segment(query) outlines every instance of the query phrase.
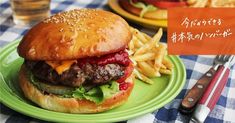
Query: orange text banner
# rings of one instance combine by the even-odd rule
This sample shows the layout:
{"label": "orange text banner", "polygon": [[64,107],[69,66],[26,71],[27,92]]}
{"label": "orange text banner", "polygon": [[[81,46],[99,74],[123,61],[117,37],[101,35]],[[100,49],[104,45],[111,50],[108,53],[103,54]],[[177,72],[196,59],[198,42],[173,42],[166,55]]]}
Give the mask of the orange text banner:
{"label": "orange text banner", "polygon": [[174,55],[206,55],[229,54],[235,54],[235,8],[173,8],[168,10],[168,28],[167,33],[168,39],[167,44],[168,42],[168,53]]}

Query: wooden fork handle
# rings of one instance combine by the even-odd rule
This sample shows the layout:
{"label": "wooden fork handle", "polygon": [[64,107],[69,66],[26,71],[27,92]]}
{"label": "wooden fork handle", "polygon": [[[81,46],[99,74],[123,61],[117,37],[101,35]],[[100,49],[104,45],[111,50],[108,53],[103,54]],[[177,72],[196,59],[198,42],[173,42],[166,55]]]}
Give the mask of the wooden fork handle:
{"label": "wooden fork handle", "polygon": [[187,114],[192,113],[195,108],[195,107],[197,103],[201,98],[206,89],[213,77],[216,72],[213,68],[210,68],[209,71],[206,72],[196,83],[188,92],[184,99],[182,101],[179,109],[181,113]]}

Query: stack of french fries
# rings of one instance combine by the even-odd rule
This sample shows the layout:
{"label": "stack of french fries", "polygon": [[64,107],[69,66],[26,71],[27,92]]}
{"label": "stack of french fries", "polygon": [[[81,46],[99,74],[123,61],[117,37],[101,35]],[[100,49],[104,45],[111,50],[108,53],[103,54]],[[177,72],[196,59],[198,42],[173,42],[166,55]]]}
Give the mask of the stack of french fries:
{"label": "stack of french fries", "polygon": [[132,35],[133,35],[132,39],[128,45],[128,52],[130,56],[130,58],[134,64],[135,67],[134,72],[135,76],[139,79],[149,84],[153,84],[153,81],[149,78],[156,77],[160,77],[162,73],[163,74],[170,74],[172,73],[173,65],[166,57],[167,52],[167,48],[165,44],[159,42],[162,36],[163,32],[162,28],[160,28],[156,34],[152,37],[148,36],[147,34],[143,33],[138,30],[134,28],[131,28]]}
{"label": "stack of french fries", "polygon": [[191,7],[235,7],[235,0],[187,0],[188,5]]}

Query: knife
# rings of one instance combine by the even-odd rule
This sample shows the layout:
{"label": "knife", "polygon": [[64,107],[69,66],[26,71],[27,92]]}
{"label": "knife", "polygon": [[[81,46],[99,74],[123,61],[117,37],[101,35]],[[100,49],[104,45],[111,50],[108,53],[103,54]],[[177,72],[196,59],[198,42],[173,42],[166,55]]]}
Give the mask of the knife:
{"label": "knife", "polygon": [[179,111],[183,114],[191,114],[194,110],[197,103],[200,99],[205,91],[205,90],[209,84],[213,77],[216,72],[214,68],[212,68],[204,74],[196,83],[189,91],[182,101],[180,106]]}
{"label": "knife", "polygon": [[217,71],[207,88],[204,94],[200,100],[194,112],[190,121],[192,123],[200,123],[204,122],[207,116],[214,107],[216,104],[219,98],[224,87],[227,82],[229,75],[230,71],[230,67],[235,64],[235,60],[234,56],[230,56],[229,60],[223,65],[220,65]]}
{"label": "knife", "polygon": [[210,68],[196,83],[189,91],[182,101],[180,107],[179,106],[179,111],[183,114],[191,114],[194,110],[196,106],[196,105],[201,98],[206,89],[213,77],[217,70],[219,65],[223,63],[219,60],[219,56],[217,56],[214,61],[214,63],[213,67]]}

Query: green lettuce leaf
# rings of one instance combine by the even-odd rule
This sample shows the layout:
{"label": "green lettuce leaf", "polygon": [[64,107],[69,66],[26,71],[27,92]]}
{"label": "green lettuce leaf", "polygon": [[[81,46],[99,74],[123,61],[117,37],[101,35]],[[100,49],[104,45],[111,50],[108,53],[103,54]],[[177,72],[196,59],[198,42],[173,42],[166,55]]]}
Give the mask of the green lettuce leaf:
{"label": "green lettuce leaf", "polygon": [[81,100],[81,99],[85,99],[84,98],[83,94],[86,92],[85,89],[86,88],[80,87],[78,88],[74,91],[72,93],[72,97],[77,98]]}
{"label": "green lettuce leaf", "polygon": [[95,87],[91,89],[86,91],[84,87],[82,87],[82,86],[78,88],[74,91],[73,90],[72,97],[80,99],[84,99],[89,100],[98,104],[103,102],[106,99],[111,97],[118,92],[119,92],[119,84],[117,82],[113,81],[112,81],[108,84],[107,84]]}
{"label": "green lettuce leaf", "polygon": [[102,102],[104,99],[103,93],[101,89],[98,87],[94,88],[93,88],[86,93],[83,94],[85,95],[83,95],[85,99],[92,101],[98,104]]}
{"label": "green lettuce leaf", "polygon": [[101,91],[102,89],[104,99],[112,97],[114,94],[117,94],[115,93],[119,91],[119,84],[118,83],[113,81],[110,85],[106,85],[100,86]]}
{"label": "green lettuce leaf", "polygon": [[149,4],[150,5],[145,5],[145,4],[141,2],[137,2],[135,3],[131,0],[130,0],[130,4],[137,8],[138,8],[142,9],[140,15],[141,19],[144,15],[144,14],[150,11],[154,11],[158,9],[154,6]]}
{"label": "green lettuce leaf", "polygon": [[146,7],[146,5],[145,4],[141,2],[137,2],[135,3],[131,0],[130,0],[130,4],[137,8],[141,8],[142,9]]}

